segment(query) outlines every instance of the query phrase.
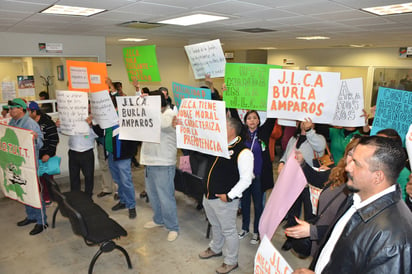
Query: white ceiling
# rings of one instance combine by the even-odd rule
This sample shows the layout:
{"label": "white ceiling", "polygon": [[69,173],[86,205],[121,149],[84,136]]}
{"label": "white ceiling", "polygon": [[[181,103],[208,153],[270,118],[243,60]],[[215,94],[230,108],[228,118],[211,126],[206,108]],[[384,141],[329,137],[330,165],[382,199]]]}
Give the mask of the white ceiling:
{"label": "white ceiling", "polygon": [[[411,0],[246,0],[242,1],[230,0],[66,0],[0,0],[0,32],[30,33],[105,36],[108,44],[119,44],[116,39],[130,37],[147,38],[148,40],[136,45],[153,44],[160,46],[174,46],[179,47],[190,44],[216,39],[220,39],[226,49],[255,49],[273,47],[280,49],[324,48],[333,47],[347,47],[351,44],[365,44],[371,47],[391,47],[412,46],[412,14],[380,16],[361,11],[360,8],[401,3]],[[200,12],[228,16],[228,20],[185,27],[168,25],[150,29],[137,29],[117,25],[129,21],[156,22],[162,20]],[[87,18],[41,14],[39,12],[53,4],[83,6],[107,9],[107,11]],[[276,31],[264,33],[246,33],[235,30],[248,28],[266,28]],[[329,36],[330,40],[296,40],[297,36]]]}

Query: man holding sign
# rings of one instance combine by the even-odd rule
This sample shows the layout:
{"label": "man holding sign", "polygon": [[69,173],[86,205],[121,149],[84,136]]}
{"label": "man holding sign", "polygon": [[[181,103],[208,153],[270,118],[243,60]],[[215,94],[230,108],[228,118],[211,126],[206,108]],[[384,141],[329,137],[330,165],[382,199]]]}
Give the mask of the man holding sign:
{"label": "man holding sign", "polygon": [[248,188],[252,181],[253,177],[253,154],[244,144],[239,136],[242,128],[241,122],[233,118],[227,118],[227,138],[229,146],[229,151],[230,159],[226,159],[222,157],[216,157],[208,176],[207,187],[203,201],[203,205],[208,219],[212,227],[212,232],[213,238],[207,249],[199,254],[200,259],[208,259],[213,257],[222,256],[222,249],[226,243],[224,263],[215,271],[218,273],[228,273],[238,267],[239,239],[236,226],[236,220],[239,200],[242,196],[243,191]]}
{"label": "man holding sign", "polygon": [[[35,146],[36,159],[38,159],[40,149],[43,145],[43,135],[39,126],[35,120],[31,119],[27,111],[27,104],[20,98],[16,98],[8,102],[8,106],[10,114],[12,118],[8,125],[26,129],[27,129],[32,131],[35,138],[34,142]],[[41,201],[41,208],[35,208],[29,205],[25,205],[27,217],[23,220],[17,223],[17,226],[25,226],[31,223],[36,223],[36,224],[29,234],[34,235],[38,234],[48,227],[47,221],[47,217],[45,213],[45,205],[43,199]]]}

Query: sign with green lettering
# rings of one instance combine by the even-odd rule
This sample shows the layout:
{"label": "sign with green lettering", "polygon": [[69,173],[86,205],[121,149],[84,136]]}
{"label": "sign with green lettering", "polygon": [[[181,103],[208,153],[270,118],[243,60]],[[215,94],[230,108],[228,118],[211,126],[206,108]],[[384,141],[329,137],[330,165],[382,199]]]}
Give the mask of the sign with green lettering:
{"label": "sign with green lettering", "polygon": [[225,70],[225,82],[227,89],[223,94],[223,99],[226,103],[226,107],[231,108],[236,108],[252,110],[262,110],[266,111],[267,105],[269,71],[270,68],[282,68],[281,66],[277,65],[255,64],[227,63]]}
{"label": "sign with green lettering", "polygon": [[157,82],[161,81],[160,75],[157,62],[155,45],[150,45],[146,46],[142,46],[123,48],[123,55],[126,68],[128,75],[130,81],[136,80],[144,82]]}

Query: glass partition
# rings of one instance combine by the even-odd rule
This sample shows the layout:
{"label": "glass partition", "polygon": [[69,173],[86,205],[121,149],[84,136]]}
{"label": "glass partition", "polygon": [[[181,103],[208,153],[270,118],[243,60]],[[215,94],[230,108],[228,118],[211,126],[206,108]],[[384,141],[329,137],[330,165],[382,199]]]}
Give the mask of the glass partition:
{"label": "glass partition", "polygon": [[412,91],[412,68],[374,68],[373,84],[372,99],[371,106],[376,105],[377,98],[378,92],[379,87],[386,87],[395,89]]}
{"label": "glass partition", "polygon": [[55,91],[61,89],[67,89],[68,85],[67,80],[66,59],[67,60],[98,62],[98,57],[0,57],[0,77],[1,81],[0,90],[0,104],[3,104],[14,98],[19,97],[29,100],[37,100],[41,99],[39,95],[43,91],[48,95],[49,99],[56,99]]}

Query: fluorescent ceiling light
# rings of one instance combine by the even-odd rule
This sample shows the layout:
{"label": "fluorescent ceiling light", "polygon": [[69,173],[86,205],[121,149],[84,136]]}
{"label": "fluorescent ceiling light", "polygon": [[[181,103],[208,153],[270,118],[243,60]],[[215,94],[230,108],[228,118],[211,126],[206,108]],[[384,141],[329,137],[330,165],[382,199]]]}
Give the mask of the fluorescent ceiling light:
{"label": "fluorescent ceiling light", "polygon": [[262,47],[258,49],[265,50],[273,50],[278,48],[275,47]]}
{"label": "fluorescent ceiling light", "polygon": [[362,10],[378,15],[382,16],[383,15],[399,14],[406,13],[411,13],[412,11],[412,2],[408,2],[410,3],[397,4],[393,5],[381,6],[366,8],[362,8]]}
{"label": "fluorescent ceiling light", "polygon": [[296,39],[307,40],[325,40],[330,39],[330,37],[318,36],[309,36],[305,37],[296,37]]}
{"label": "fluorescent ceiling light", "polygon": [[118,39],[118,41],[125,42],[140,42],[145,41],[148,39],[138,38],[125,38],[121,39]]}
{"label": "fluorescent ceiling light", "polygon": [[228,17],[211,15],[203,14],[196,14],[192,15],[186,16],[170,19],[158,22],[158,23],[167,24],[177,25],[186,26],[204,23],[228,19]]}
{"label": "fluorescent ceiling light", "polygon": [[366,45],[364,44],[352,44],[348,46],[358,48],[366,47]]}
{"label": "fluorescent ceiling light", "polygon": [[58,5],[53,5],[46,9],[40,12],[40,13],[53,14],[64,15],[85,16],[89,16],[105,11],[105,9],[100,9],[81,7],[72,6]]}

